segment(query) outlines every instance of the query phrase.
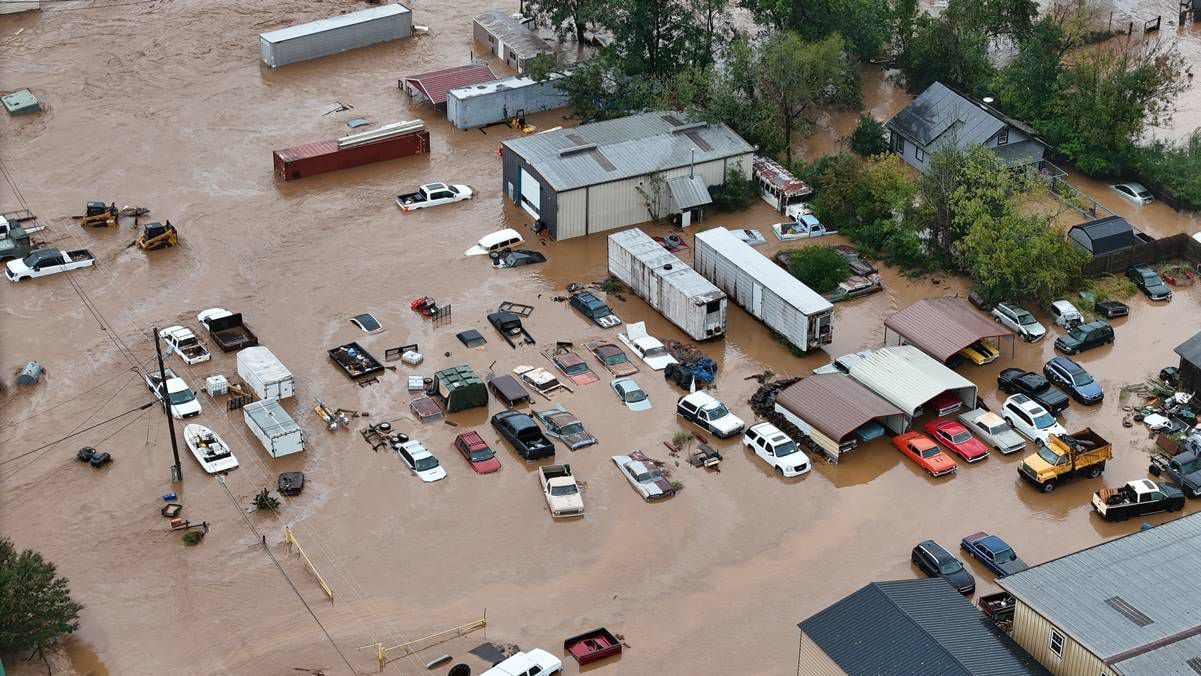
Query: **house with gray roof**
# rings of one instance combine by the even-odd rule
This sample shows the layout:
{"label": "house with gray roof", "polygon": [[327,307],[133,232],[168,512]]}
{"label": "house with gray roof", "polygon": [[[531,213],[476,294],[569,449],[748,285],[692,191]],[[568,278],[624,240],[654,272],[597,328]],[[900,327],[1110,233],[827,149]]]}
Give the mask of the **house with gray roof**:
{"label": "house with gray roof", "polygon": [[1180,358],[1178,370],[1179,388],[1183,391],[1194,393],[1201,393],[1201,331],[1174,348],[1173,350]]}
{"label": "house with gray roof", "polygon": [[802,633],[798,658],[797,676],[1049,676],[1048,672],[941,577],[871,583],[798,624]]}
{"label": "house with gray roof", "polygon": [[908,163],[924,173],[927,169],[931,153],[949,144],[964,149],[977,145],[991,148],[1011,167],[1042,163],[1046,147],[1030,128],[1004,115],[987,104],[964,96],[939,82],[935,82],[885,124],[890,133],[890,149]]}
{"label": "house with gray roof", "polygon": [[502,144],[502,188],[507,198],[528,213],[556,241],[624,227],[671,216],[684,227],[701,217],[703,207],[712,202],[708,188],[724,184],[728,171],[737,168],[745,178],[752,175],[753,147],[724,124],[693,120],[682,112],[656,111],[506,140]]}
{"label": "house with gray roof", "polygon": [[1201,513],[1194,513],[1030,568],[996,582],[1016,599],[1011,637],[1053,674],[1069,676],[1164,676],[1170,674],[1201,674],[1201,587],[1196,578],[1201,566]]}

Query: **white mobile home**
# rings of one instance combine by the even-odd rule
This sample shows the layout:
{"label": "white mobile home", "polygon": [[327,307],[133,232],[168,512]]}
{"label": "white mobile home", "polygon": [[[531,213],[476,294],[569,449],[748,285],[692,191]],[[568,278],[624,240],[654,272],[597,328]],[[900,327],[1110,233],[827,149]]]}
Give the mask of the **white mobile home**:
{"label": "white mobile home", "polygon": [[273,68],[331,55],[354,49],[410,36],[412,32],[412,15],[409,9],[399,4],[389,4],[281,29],[260,34],[260,49],[262,62]]}
{"label": "white mobile home", "polygon": [[608,270],[648,303],[692,338],[698,340],[714,339],[724,335],[726,316],[726,295],[719,289],[639,229],[631,229],[608,236]]}
{"label": "white mobile home", "polygon": [[720,288],[739,305],[801,351],[816,349],[832,341],[833,305],[772,261],[735,236],[728,229],[719,227],[699,233],[695,236],[694,263],[696,271]]}

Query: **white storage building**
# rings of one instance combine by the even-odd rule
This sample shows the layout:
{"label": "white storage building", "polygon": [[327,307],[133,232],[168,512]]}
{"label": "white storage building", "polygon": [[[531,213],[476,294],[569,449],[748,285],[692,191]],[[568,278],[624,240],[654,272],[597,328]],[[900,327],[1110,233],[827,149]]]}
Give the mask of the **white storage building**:
{"label": "white storage building", "polygon": [[266,65],[275,68],[303,61],[331,55],[354,49],[410,36],[412,32],[412,15],[409,9],[399,4],[389,4],[259,34],[261,58]]}
{"label": "white storage building", "polygon": [[458,129],[469,129],[508,121],[520,113],[532,114],[568,105],[567,95],[557,86],[565,75],[553,72],[548,79],[540,82],[524,76],[509,77],[449,90],[446,103],[448,120]]}
{"label": "white storage building", "polygon": [[284,399],[294,395],[294,376],[267,347],[257,346],[243,349],[237,353],[236,360],[237,373],[255,392],[260,399]]}
{"label": "white storage building", "polygon": [[832,342],[833,305],[768,258],[735,236],[726,228],[718,227],[697,234],[694,243],[694,268],[753,316],[761,320],[766,326],[782,336],[802,352],[817,349]]}
{"label": "white storage building", "polygon": [[698,340],[719,338],[724,335],[726,318],[726,294],[639,229],[634,228],[610,235],[608,239],[608,271],[627,285],[640,297],[692,338]]}
{"label": "white storage building", "polygon": [[244,420],[251,431],[273,458],[303,451],[304,437],[302,429],[285,411],[278,400],[269,399],[250,403],[243,408]]}
{"label": "white storage building", "polygon": [[942,411],[924,410],[928,403],[945,393],[953,394],[959,405],[971,409],[977,405],[977,386],[973,383],[912,345],[882,347],[850,365],[850,376],[901,410],[904,415],[902,424],[898,424],[899,418],[890,417],[882,421],[896,433],[906,431],[914,419],[927,412],[943,414],[953,412],[944,407]]}
{"label": "white storage building", "polygon": [[508,199],[528,212],[557,241],[677,215],[679,224],[686,225],[700,218],[702,208],[711,202],[708,187],[724,184],[729,169],[736,168],[749,178],[754,148],[725,125],[691,120],[682,112],[658,111],[506,140],[502,143],[503,189]]}

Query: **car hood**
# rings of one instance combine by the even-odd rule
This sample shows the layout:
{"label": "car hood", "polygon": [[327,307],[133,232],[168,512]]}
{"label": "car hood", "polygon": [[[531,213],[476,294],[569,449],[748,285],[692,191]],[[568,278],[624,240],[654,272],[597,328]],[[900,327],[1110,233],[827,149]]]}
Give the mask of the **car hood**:
{"label": "car hood", "polygon": [[1031,336],[1040,337],[1046,334],[1047,330],[1040,322],[1039,324],[1027,325],[1020,325],[1022,331]]}
{"label": "car hood", "polygon": [[589,433],[585,431],[583,432],[563,435],[563,434],[558,435],[560,439],[566,446],[572,450],[576,450],[597,443],[597,439]]}
{"label": "car hood", "polygon": [[652,499],[666,497],[675,492],[670,483],[666,478],[661,478],[657,480],[646,482],[640,482],[639,485],[645,492],[648,499]]}
{"label": "car hood", "polygon": [[446,477],[446,472],[444,468],[440,466],[428,470],[418,471],[414,473],[424,482],[434,482],[442,479]]}
{"label": "car hood", "polygon": [[171,405],[172,410],[181,416],[185,416],[195,413],[197,414],[201,412],[201,406],[198,400],[194,399],[193,400],[185,403]]}
{"label": "car hood", "polygon": [[982,457],[989,454],[989,449],[977,439],[973,438],[964,443],[959,444],[959,448],[963,455],[970,458]]}
{"label": "car hood", "polygon": [[1145,286],[1148,293],[1154,296],[1170,295],[1172,292],[1170,288],[1164,283],[1159,283],[1155,284],[1149,284]]}
{"label": "car hood", "polygon": [[1015,558],[1011,560],[1003,562],[997,562],[997,567],[999,568],[1003,575],[1012,575],[1024,571],[1029,567],[1024,561],[1019,558]]}
{"label": "car hood", "polygon": [[651,409],[652,405],[650,399],[648,398],[641,401],[635,402],[624,402],[628,409],[635,411],[642,411]]}
{"label": "car hood", "polygon": [[722,433],[729,434],[741,429],[746,423],[735,415],[731,414],[714,421],[709,421],[710,425]]}
{"label": "car hood", "polygon": [[956,463],[948,456],[944,453],[940,451],[940,453],[932,457],[922,459],[927,465],[937,472],[950,469],[956,466]]}
{"label": "car hood", "polygon": [[8,271],[14,274],[22,273],[30,271],[30,269],[21,259],[16,259],[8,262],[6,265]]}
{"label": "car hood", "polygon": [[647,357],[642,360],[647,364],[647,366],[656,371],[665,369],[669,364],[678,363],[676,359],[670,355],[661,355],[659,356]]}
{"label": "car hood", "polygon": [[478,461],[474,461],[470,463],[475,471],[480,474],[486,474],[495,472],[501,470],[501,463],[495,456],[486,460]]}
{"label": "car hood", "polygon": [[604,328],[611,328],[622,324],[622,320],[617,315],[610,313],[610,314],[594,319],[596,323]]}
{"label": "car hood", "polygon": [[1103,389],[1096,381],[1083,386],[1078,386],[1075,388],[1077,392],[1082,398],[1091,399],[1101,397],[1103,394]]}
{"label": "car hood", "polygon": [[957,590],[962,592],[968,590],[973,589],[975,585],[974,577],[965,569],[960,569],[954,573],[942,576],[943,578]]}

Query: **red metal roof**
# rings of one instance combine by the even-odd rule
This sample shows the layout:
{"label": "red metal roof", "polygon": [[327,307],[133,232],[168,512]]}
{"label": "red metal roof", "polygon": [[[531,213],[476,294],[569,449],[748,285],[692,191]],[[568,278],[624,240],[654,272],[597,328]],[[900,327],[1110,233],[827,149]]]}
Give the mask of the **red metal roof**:
{"label": "red metal roof", "polygon": [[812,189],[805,183],[797,178],[775,161],[769,158],[756,155],[753,158],[753,173],[769,184],[785,197],[802,196],[811,193]]}
{"label": "red metal roof", "polygon": [[910,343],[939,361],[944,362],[960,350],[981,339],[997,337],[1012,337],[1014,333],[1002,325],[989,320],[986,316],[972,308],[965,300],[956,297],[925,298],[886,318],[885,325],[902,336]]}
{"label": "red metal roof", "polygon": [[777,396],[776,402],[796,415],[829,438],[839,442],[863,425],[877,418],[902,414],[902,411],[847,375],[839,373],[812,375],[788,387]]}
{"label": "red metal roof", "polygon": [[435,105],[446,103],[449,89],[468,86],[496,80],[496,76],[487,65],[479,64],[473,64],[445,69],[403,78],[404,85],[409,86],[421,92]]}
{"label": "red metal roof", "polygon": [[336,140],[326,140],[274,151],[283,161],[287,162],[330,154],[338,151],[338,144]]}

